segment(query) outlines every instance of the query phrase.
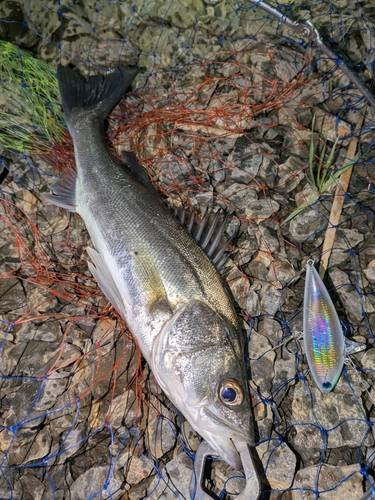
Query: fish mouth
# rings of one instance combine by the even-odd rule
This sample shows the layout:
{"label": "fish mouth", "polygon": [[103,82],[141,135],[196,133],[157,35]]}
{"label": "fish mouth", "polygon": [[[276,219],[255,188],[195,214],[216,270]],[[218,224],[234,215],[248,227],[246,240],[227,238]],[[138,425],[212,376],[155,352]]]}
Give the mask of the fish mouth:
{"label": "fish mouth", "polygon": [[243,467],[241,457],[236,445],[236,442],[252,444],[255,443],[250,431],[248,435],[247,434],[236,429],[227,421],[206,407],[205,409],[206,417],[208,416],[213,425],[209,426],[216,432],[212,432],[211,430],[199,428],[198,431],[210,446],[218,453],[218,457],[225,461],[235,470],[241,470]]}

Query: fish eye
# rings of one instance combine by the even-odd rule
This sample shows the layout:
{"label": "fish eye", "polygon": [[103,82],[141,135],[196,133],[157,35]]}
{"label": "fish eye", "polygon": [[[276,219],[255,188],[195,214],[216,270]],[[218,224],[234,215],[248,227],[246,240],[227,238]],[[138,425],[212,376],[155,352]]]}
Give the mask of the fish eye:
{"label": "fish eye", "polygon": [[234,406],[238,406],[243,402],[244,398],[244,392],[242,387],[239,382],[233,379],[226,379],[221,385],[219,391],[219,397],[225,405]]}

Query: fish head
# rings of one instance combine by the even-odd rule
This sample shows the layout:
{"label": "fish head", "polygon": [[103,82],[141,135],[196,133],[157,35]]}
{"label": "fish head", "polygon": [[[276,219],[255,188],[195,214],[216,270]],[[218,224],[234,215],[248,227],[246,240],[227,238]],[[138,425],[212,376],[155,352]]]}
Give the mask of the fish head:
{"label": "fish head", "polygon": [[228,319],[216,311],[209,305],[196,298],[179,308],[165,325],[155,341],[151,359],[152,368],[160,386],[197,432],[217,451],[219,456],[235,469],[241,469],[241,460],[235,445],[235,441],[254,443],[252,412],[247,373],[244,354],[244,340],[242,331]]}

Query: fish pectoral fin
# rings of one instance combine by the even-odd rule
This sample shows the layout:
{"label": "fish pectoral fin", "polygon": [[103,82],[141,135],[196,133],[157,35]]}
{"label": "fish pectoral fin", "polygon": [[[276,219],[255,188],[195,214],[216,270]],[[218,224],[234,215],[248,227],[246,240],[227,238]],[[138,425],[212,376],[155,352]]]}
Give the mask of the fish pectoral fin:
{"label": "fish pectoral fin", "polygon": [[88,263],[89,270],[97,281],[101,290],[112,305],[123,318],[125,318],[125,306],[116,285],[113,280],[110,272],[101,254],[92,248],[87,246],[87,252],[93,263]]}
{"label": "fish pectoral fin", "polygon": [[67,167],[62,173],[60,180],[51,185],[51,190],[56,194],[42,194],[41,197],[46,201],[56,205],[62,208],[67,209],[73,212],[76,212],[76,182],[77,176],[74,170],[69,167]]}
{"label": "fish pectoral fin", "polygon": [[167,311],[168,309],[172,314],[172,311],[164,285],[158,270],[151,257],[141,252],[138,252],[133,261],[133,273],[137,280],[137,293],[143,303],[149,311],[155,313],[159,310]]}

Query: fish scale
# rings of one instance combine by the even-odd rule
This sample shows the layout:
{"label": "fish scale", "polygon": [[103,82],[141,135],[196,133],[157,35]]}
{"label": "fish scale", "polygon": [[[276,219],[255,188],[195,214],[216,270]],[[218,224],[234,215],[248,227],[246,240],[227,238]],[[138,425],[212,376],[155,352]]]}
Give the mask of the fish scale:
{"label": "fish scale", "polygon": [[134,77],[134,73],[116,71],[103,77],[95,76],[87,80],[71,69],[59,67],[58,76],[63,107],[69,131],[73,139],[77,169],[77,175],[71,169],[63,173],[61,181],[52,186],[55,195],[44,195],[46,200],[77,213],[83,218],[94,246],[87,249],[90,259],[89,268],[104,293],[126,322],[162,389],[189,421],[193,428],[233,467],[241,468],[241,460],[235,442],[254,443],[252,413],[245,361],[244,340],[233,305],[221,277],[209,259],[190,234],[186,231],[163,203],[140,164],[128,152],[125,164],[113,157],[106,143],[103,128],[104,119]]}

